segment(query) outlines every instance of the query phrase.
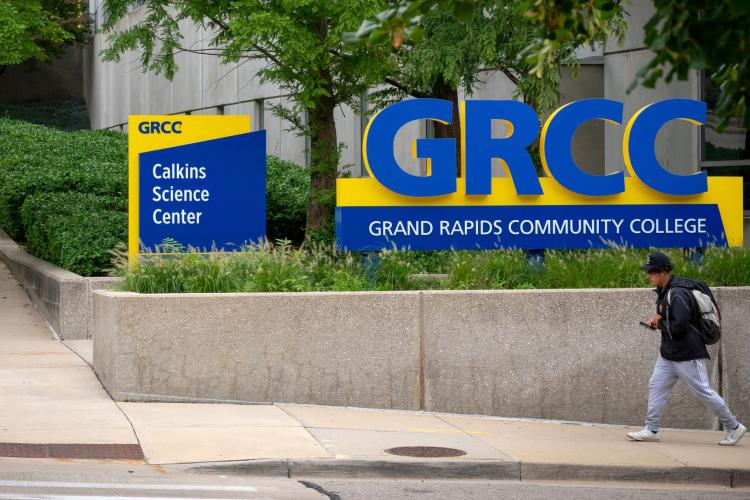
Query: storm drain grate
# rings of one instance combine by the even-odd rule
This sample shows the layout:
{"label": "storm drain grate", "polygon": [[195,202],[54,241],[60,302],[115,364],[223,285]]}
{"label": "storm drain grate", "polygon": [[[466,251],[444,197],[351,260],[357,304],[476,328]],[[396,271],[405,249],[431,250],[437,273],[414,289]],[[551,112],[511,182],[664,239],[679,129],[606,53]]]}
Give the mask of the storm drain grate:
{"label": "storm drain grate", "polygon": [[411,447],[398,447],[385,450],[386,453],[393,455],[425,458],[456,457],[466,455],[465,451],[453,448],[421,446],[413,446]]}
{"label": "storm drain grate", "polygon": [[143,453],[140,445],[136,444],[46,444],[24,443],[0,443],[0,457],[35,458],[60,458],[113,460],[144,460]]}

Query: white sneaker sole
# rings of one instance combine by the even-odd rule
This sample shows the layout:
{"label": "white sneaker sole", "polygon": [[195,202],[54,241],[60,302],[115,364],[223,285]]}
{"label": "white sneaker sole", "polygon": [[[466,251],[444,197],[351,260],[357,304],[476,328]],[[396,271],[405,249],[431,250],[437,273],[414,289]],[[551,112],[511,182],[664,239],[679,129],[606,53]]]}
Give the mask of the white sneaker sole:
{"label": "white sneaker sole", "polygon": [[639,442],[659,442],[660,438],[659,437],[651,438],[646,438],[634,437],[629,433],[625,435],[632,441]]}
{"label": "white sneaker sole", "polygon": [[719,442],[719,445],[726,446],[733,446],[737,444],[740,441],[747,431],[746,427],[741,434],[733,441],[723,440]]}

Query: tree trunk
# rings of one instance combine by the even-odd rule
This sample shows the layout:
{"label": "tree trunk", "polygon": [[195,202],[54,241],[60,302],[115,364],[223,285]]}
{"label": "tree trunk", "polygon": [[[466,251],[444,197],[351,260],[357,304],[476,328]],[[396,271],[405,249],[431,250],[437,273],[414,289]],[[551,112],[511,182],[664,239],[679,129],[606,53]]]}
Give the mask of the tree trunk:
{"label": "tree trunk", "polygon": [[435,138],[456,138],[456,173],[457,177],[461,177],[461,146],[460,117],[458,101],[458,94],[457,89],[453,88],[446,84],[442,84],[436,93],[438,98],[448,100],[453,103],[452,110],[452,119],[450,125],[444,125],[436,121],[434,126],[435,134]]}
{"label": "tree trunk", "polygon": [[[334,209],[336,201],[336,181],[339,155],[334,114],[336,105],[336,99],[331,71],[326,62],[321,61],[318,67],[318,77],[325,94],[316,100],[314,107],[308,109],[308,125],[311,142],[310,147],[310,175],[311,179],[306,226],[306,238],[328,240],[334,238]],[[321,44],[324,44],[328,37],[328,18],[321,18],[316,21]]]}
{"label": "tree trunk", "polygon": [[[538,176],[545,178],[546,174],[541,162],[540,150],[541,124],[540,125],[540,133],[528,147],[528,150]],[[538,103],[536,98],[524,96],[524,102],[533,108],[539,117]]]}
{"label": "tree trunk", "polygon": [[324,230],[332,230],[333,214],[335,203],[335,186],[339,156],[336,130],[334,117],[335,101],[333,97],[321,97],[314,109],[309,110],[309,123],[311,143],[310,155],[311,159],[310,171],[311,181],[310,195],[307,210],[306,237],[309,239]]}

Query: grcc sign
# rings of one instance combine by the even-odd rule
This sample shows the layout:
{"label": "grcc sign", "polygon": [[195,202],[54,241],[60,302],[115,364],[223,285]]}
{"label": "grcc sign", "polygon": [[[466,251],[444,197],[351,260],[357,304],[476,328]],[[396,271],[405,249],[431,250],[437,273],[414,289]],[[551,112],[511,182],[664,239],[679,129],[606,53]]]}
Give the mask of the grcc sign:
{"label": "grcc sign", "polygon": [[[467,195],[486,195],[491,193],[492,158],[500,159],[506,167],[518,195],[540,195],[544,194],[527,148],[536,138],[539,132],[538,118],[533,108],[522,102],[503,100],[469,100],[460,103],[463,171]],[[371,118],[364,135],[363,155],[367,169],[383,186],[399,194],[416,197],[440,196],[456,192],[455,139],[416,139],[416,157],[429,159],[431,175],[424,177],[411,175],[400,168],[390,147],[399,129],[408,122],[428,118],[448,125],[452,116],[452,105],[450,101],[435,99],[415,99],[400,102],[382,110]],[[622,125],[623,104],[609,99],[586,99],[564,105],[551,114],[542,128],[540,140],[540,157],[546,173],[572,192],[590,196],[607,196],[625,192],[625,174],[621,171],[607,175],[592,175],[583,171],[573,162],[570,143],[577,128],[588,120],[601,119],[616,125]],[[639,110],[626,125],[622,145],[623,156],[627,169],[653,190],[671,195],[693,195],[707,191],[707,176],[705,172],[688,175],[676,175],[662,168],[656,158],[653,145],[660,128],[670,120],[683,120],[701,126],[706,120],[706,103],[687,99],[670,99],[654,103]],[[500,120],[508,127],[509,135],[503,138],[492,138],[492,120]]]}
{"label": "grcc sign", "polygon": [[[401,169],[395,158],[393,144],[398,130],[411,121],[426,119],[448,124],[452,118],[452,102],[438,99],[414,99],[393,104],[371,118],[363,138],[363,158],[370,177],[337,179],[336,235],[339,248],[354,250],[374,250],[397,247],[417,250],[519,248],[604,248],[613,244],[640,247],[738,246],[742,244],[742,178],[710,177],[704,172],[686,175],[671,174],[658,163],[653,146],[661,126],[673,120],[682,120],[701,126],[706,120],[706,103],[685,99],[664,100],[645,106],[623,125],[623,103],[606,99],[589,99],[570,103],[556,110],[543,125],[538,147],[546,177],[539,178],[527,149],[539,135],[539,124],[535,111],[525,103],[505,100],[470,100],[460,103],[461,157],[461,177],[456,177],[456,139],[418,139],[413,142],[413,157],[427,159],[428,176],[415,176]],[[592,175],[578,168],[572,157],[571,142],[579,125],[596,118],[624,127],[622,153],[628,176],[622,170],[606,175]],[[493,120],[503,121],[509,131],[505,137],[492,137]],[[500,159],[509,177],[492,177],[492,159]]]}

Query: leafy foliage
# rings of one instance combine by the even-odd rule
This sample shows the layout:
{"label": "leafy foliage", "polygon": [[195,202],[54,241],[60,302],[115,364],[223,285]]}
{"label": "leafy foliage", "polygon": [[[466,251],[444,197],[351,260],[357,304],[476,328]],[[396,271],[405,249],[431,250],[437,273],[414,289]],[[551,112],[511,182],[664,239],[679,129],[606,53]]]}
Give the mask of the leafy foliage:
{"label": "leafy foliage", "polygon": [[85,211],[77,207],[71,214],[52,217],[47,221],[56,230],[49,235],[49,245],[52,262],[75,273],[85,276],[95,276],[104,274],[104,270],[111,266],[111,251],[119,243],[127,240],[127,213],[119,211],[101,210],[94,212]]}
{"label": "leafy foliage", "polygon": [[61,52],[63,47],[72,43],[84,44],[88,39],[91,21],[81,2],[74,0],[0,0],[0,45],[3,49],[0,53],[0,67],[19,64],[26,61],[47,61]]}
{"label": "leafy foliage", "polygon": [[435,13],[436,11],[445,12],[461,20],[465,20],[470,17],[475,7],[474,2],[469,0],[398,0],[377,14],[375,19],[365,19],[361,24],[356,32],[345,33],[345,41],[350,44],[366,39],[375,44],[386,42],[392,43],[393,47],[397,49],[401,47],[405,40],[419,40],[424,33],[424,28],[420,24],[424,16]]}
{"label": "leafy foliage", "polygon": [[267,179],[266,198],[267,235],[269,240],[286,239],[299,243],[304,239],[305,233],[306,211],[310,188],[310,182],[309,173],[303,168],[293,163],[284,161],[269,155],[266,160],[267,169],[266,174]]}
{"label": "leafy foliage", "polygon": [[26,240],[21,217],[21,208],[26,197],[37,192],[61,192],[72,191],[125,198],[127,191],[126,147],[127,137],[119,133],[102,131],[80,131],[68,133],[15,120],[0,119],[0,225],[16,240]]}
{"label": "leafy foliage", "polygon": [[[723,129],[731,117],[736,116],[744,128],[750,128],[750,34],[747,21],[750,14],[750,2],[734,0],[699,1],[689,0],[654,0],[655,12],[645,26],[645,44],[655,55],[639,73],[629,89],[640,83],[652,88],[660,80],[686,79],[690,70],[703,70],[722,88],[716,108],[719,130]],[[530,67],[530,73],[540,79],[554,71],[568,47],[594,43],[622,33],[626,3],[622,0],[522,0],[514,2],[518,11],[534,24],[534,31],[523,52]],[[364,21],[357,32],[348,35],[348,41],[366,40],[375,44],[392,37],[394,46],[399,46],[410,38],[418,39],[423,31],[416,28],[423,17],[437,11],[446,11],[459,18],[468,16],[469,2],[449,2],[445,0],[400,0],[395,5]]]}
{"label": "leafy foliage", "polygon": [[519,11],[535,25],[534,36],[530,38],[525,50],[526,58],[531,67],[530,73],[540,78],[547,72],[559,64],[560,57],[570,45],[579,46],[604,41],[613,34],[621,35],[624,26],[622,0],[522,0],[518,5]]}
{"label": "leafy foliage", "polygon": [[[26,197],[21,210],[21,220],[27,243],[27,251],[50,262],[60,263],[64,261],[59,243],[62,226],[71,227],[70,217],[77,220],[83,218],[91,220],[91,214],[99,214],[103,212],[127,212],[127,200],[121,197],[105,196],[76,192],[42,192]],[[99,217],[92,229],[101,234],[116,234],[115,243],[126,240],[127,223],[121,224],[119,219],[115,227],[102,227],[103,218]],[[108,264],[110,251],[114,244],[93,250],[94,261],[105,264],[94,269],[92,274],[99,274]],[[85,225],[73,228],[73,234],[66,235],[69,242],[75,238],[81,241],[81,230],[89,231]],[[96,241],[108,241],[104,238],[95,238]],[[96,267],[89,263],[85,263],[89,267]],[[59,245],[53,245],[53,241],[57,241]]]}
{"label": "leafy foliage", "polygon": [[470,10],[454,4],[454,10],[433,8],[420,15],[415,25],[420,35],[417,40],[404,42],[395,53],[399,62],[397,74],[387,80],[397,91],[384,91],[397,99],[408,95],[419,97],[444,97],[446,87],[455,95],[460,88],[470,95],[481,81],[482,69],[491,68],[501,72],[516,85],[516,95],[529,103],[542,115],[550,112],[559,104],[559,64],[567,64],[577,68],[577,61],[574,56],[575,43],[569,42],[558,50],[558,58],[551,70],[537,76],[523,54],[526,48],[534,39],[534,26],[518,7],[517,2],[510,0],[481,0],[472,3]]}

